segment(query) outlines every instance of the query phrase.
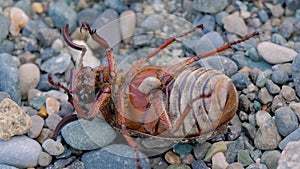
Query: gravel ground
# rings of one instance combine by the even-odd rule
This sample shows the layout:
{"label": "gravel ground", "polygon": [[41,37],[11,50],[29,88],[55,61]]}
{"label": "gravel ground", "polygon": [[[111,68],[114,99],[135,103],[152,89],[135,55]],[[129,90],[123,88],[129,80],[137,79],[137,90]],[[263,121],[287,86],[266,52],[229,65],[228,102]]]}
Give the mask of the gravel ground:
{"label": "gravel ground", "polygon": [[184,0],[180,1],[158,0],[107,0],[98,2],[82,0],[51,0],[34,2],[29,0],[0,0],[0,137],[0,169],[25,168],[45,168],[49,169],[64,168],[88,169],[97,168],[136,168],[135,152],[126,142],[122,135],[106,122],[97,118],[91,121],[81,119],[64,127],[57,140],[52,139],[54,129],[63,117],[74,112],[73,106],[67,101],[68,97],[61,89],[51,86],[48,81],[48,73],[55,74],[64,86],[68,86],[72,80],[70,76],[72,68],[78,67],[80,52],[72,49],[66,45],[61,35],[61,27],[68,22],[70,35],[74,42],[87,46],[87,51],[83,62],[84,66],[95,67],[106,63],[105,50],[91,39],[86,31],[80,32],[80,24],[84,21],[90,23],[100,36],[107,40],[115,54],[119,72],[125,72],[138,59],[146,56],[170,37],[187,31],[199,24],[203,24],[204,28],[179,39],[156,56],[147,61],[146,65],[173,65],[188,57],[215,49],[230,41],[236,40],[257,30],[261,34],[218,55],[200,60],[195,65],[209,67],[222,71],[231,78],[238,91],[239,97],[239,105],[235,116],[230,120],[227,131],[213,138],[199,142],[183,142],[177,143],[151,138],[135,138],[145,149],[139,149],[140,164],[143,168],[194,169],[202,168],[223,169],[268,169],[300,168],[300,131],[299,127],[300,111],[300,0],[262,0],[250,1],[218,0]]}

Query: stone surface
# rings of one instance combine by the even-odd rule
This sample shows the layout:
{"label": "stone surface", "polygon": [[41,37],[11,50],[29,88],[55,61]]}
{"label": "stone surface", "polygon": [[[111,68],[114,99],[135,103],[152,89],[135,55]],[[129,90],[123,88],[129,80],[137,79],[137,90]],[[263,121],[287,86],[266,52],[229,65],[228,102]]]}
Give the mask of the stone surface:
{"label": "stone surface", "polygon": [[46,102],[46,108],[47,112],[49,115],[53,114],[57,114],[59,112],[60,106],[60,102],[58,101],[54,98],[49,97],[47,98],[45,104]]}
{"label": "stone surface", "polygon": [[292,101],[296,100],[297,96],[296,98],[296,93],[294,89],[292,87],[285,85],[283,85],[281,90],[280,93],[283,97],[284,99],[288,101]]}
{"label": "stone surface", "polygon": [[224,17],[222,20],[222,22],[224,25],[225,30],[228,32],[236,34],[240,36],[246,36],[248,33],[248,28],[245,23],[243,19],[239,16],[239,12],[236,12],[232,14]]}
{"label": "stone surface", "polygon": [[65,149],[63,145],[61,145],[63,144],[57,141],[52,140],[54,139],[47,139],[43,142],[42,146],[45,150],[45,151],[51,155],[59,155],[63,153]]}
{"label": "stone surface", "polygon": [[42,28],[37,31],[37,38],[39,41],[39,45],[41,45],[43,47],[50,47],[54,41],[58,38],[59,38],[60,35],[59,32],[55,29],[46,28]]}
{"label": "stone surface", "polygon": [[0,36],[0,42],[4,40],[4,38],[5,40],[9,32],[10,21],[8,17],[1,13],[0,16],[0,31],[1,29]]}
{"label": "stone surface", "polygon": [[278,165],[278,161],[281,155],[281,152],[277,150],[272,150],[270,151],[266,151],[262,154],[261,159],[261,163],[263,163],[270,169],[277,169]]}
{"label": "stone surface", "polygon": [[277,169],[295,168],[299,168],[300,167],[300,163],[299,161],[300,157],[298,152],[300,151],[300,141],[296,141],[298,142],[292,142],[288,143],[286,147],[284,149],[282,153],[278,162],[278,166]]}
{"label": "stone surface", "polygon": [[204,161],[210,161],[214,154],[218,153],[219,152],[225,152],[227,149],[226,143],[223,141],[219,141],[221,142],[217,142],[213,144],[212,145],[209,149],[204,159]]}
{"label": "stone surface", "polygon": [[50,114],[45,121],[47,126],[51,129],[54,130],[55,130],[55,129],[57,125],[62,119],[58,114]]}
{"label": "stone surface", "polygon": [[280,85],[284,84],[288,81],[289,77],[287,73],[281,70],[277,70],[273,71],[271,78],[273,82]]}
{"label": "stone surface", "polygon": [[45,167],[49,165],[50,164],[52,160],[52,156],[45,152],[41,152],[38,158],[38,163],[41,167]]}
{"label": "stone surface", "polygon": [[209,1],[203,0],[196,0],[194,1],[193,2],[193,8],[201,12],[210,13],[216,13],[223,10],[228,4],[228,1],[226,0],[213,0]]}
{"label": "stone surface", "polygon": [[62,73],[66,71],[71,62],[71,56],[69,54],[62,52],[59,56],[51,58],[44,62],[43,63],[40,68],[42,70],[48,73],[56,74],[57,73]]}
{"label": "stone surface", "polygon": [[32,122],[30,118],[24,111],[24,110],[19,107],[15,102],[8,98],[5,98],[0,104],[0,139],[7,140],[11,137],[15,135],[21,135],[27,133],[30,128],[32,124]]}
{"label": "stone surface", "polygon": [[164,159],[170,164],[180,164],[181,162],[181,160],[179,156],[173,152],[172,151],[168,151],[164,156]]}
{"label": "stone surface", "polygon": [[[81,159],[87,169],[104,168],[125,169],[136,168],[136,154],[133,148],[130,147],[126,145],[118,144],[113,144],[98,150],[87,152],[83,154]],[[140,152],[139,153],[140,163],[143,169],[150,169],[149,160],[145,155]]]}
{"label": "stone surface", "polygon": [[289,62],[293,60],[296,57],[297,53],[297,52],[292,49],[282,46],[269,42],[262,42],[258,44],[257,49],[260,55],[268,62],[272,64],[275,64]]}
{"label": "stone surface", "polygon": [[26,98],[29,90],[32,89],[33,89],[38,85],[40,78],[40,72],[38,66],[32,63],[27,63],[20,66],[19,69],[20,85],[22,98]]}
{"label": "stone surface", "polygon": [[116,134],[113,128],[108,124],[104,121],[99,119],[95,119],[91,121],[80,119],[80,120],[70,123],[63,128],[61,132],[64,139],[69,145],[76,149],[81,150],[90,150],[97,149],[101,147],[105,146],[112,142],[116,136]]}
{"label": "stone surface", "polygon": [[136,15],[133,10],[128,10],[123,12],[122,12],[120,16],[120,27],[122,38],[122,40],[132,37],[133,34],[136,26]]}
{"label": "stone surface", "polygon": [[267,122],[273,118],[271,116],[268,112],[264,111],[257,111],[256,115],[255,113],[256,119],[256,124],[260,127],[267,123],[269,123]]}
{"label": "stone surface", "polygon": [[289,142],[300,141],[300,128],[297,129],[284,138],[279,144],[280,145],[278,145],[281,150],[283,150]]}
{"label": "stone surface", "polygon": [[298,119],[296,115],[291,109],[292,108],[286,107],[279,107],[275,112],[275,123],[277,127],[278,132],[283,136],[285,136],[289,135],[289,134],[297,129],[299,124],[298,121]]}
{"label": "stone surface", "polygon": [[212,168],[217,169],[226,169],[226,167],[230,164],[228,164],[224,155],[222,152],[217,152],[219,153],[214,154],[212,158]]}
{"label": "stone surface", "polygon": [[29,18],[25,12],[21,9],[17,7],[12,7],[10,11],[10,23],[11,21],[10,28],[10,32],[13,36],[17,36],[24,27],[28,24],[29,20]]}
{"label": "stone surface", "polygon": [[33,167],[37,166],[38,157],[39,155],[42,151],[42,149],[39,143],[34,140],[29,138],[25,136],[16,136],[11,138],[11,139],[6,141],[0,140],[0,150],[1,148],[0,155],[0,164],[12,165],[13,166],[20,168],[24,168]]}
{"label": "stone surface", "polygon": [[[195,45],[195,49],[194,49],[197,54],[202,54],[202,53],[210,51],[215,49],[223,45],[224,45],[224,41],[222,37],[218,32],[212,31],[207,33],[199,39],[198,38]],[[206,27],[205,28],[206,30]]]}
{"label": "stone surface", "polygon": [[28,136],[31,138],[37,138],[41,132],[44,125],[44,121],[43,118],[37,115],[34,115],[30,117],[32,122],[32,124],[28,132]]}
{"label": "stone surface", "polygon": [[255,162],[251,159],[251,158],[248,150],[240,150],[238,153],[237,159],[238,157],[238,162],[242,164],[244,166],[248,166],[253,163]]}
{"label": "stone surface", "polygon": [[300,54],[297,54],[292,63],[292,77],[295,84],[295,89],[298,97],[299,95],[300,97]]}

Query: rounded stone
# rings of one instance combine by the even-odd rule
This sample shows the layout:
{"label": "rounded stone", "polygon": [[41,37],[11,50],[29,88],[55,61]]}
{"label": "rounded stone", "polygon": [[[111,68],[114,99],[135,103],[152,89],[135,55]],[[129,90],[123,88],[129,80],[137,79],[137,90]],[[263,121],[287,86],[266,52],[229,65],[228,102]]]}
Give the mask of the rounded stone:
{"label": "rounded stone", "polygon": [[49,115],[53,114],[57,114],[59,112],[60,106],[60,102],[58,101],[54,98],[48,97],[46,100],[46,108],[47,112]]}
{"label": "rounded stone", "polygon": [[62,144],[62,143],[55,141],[52,139],[47,139],[43,142],[42,146],[45,150],[47,152],[51,155],[59,155],[63,153],[65,149],[63,145]]}
{"label": "rounded stone", "polygon": [[38,85],[40,78],[40,72],[39,67],[32,63],[27,63],[25,64],[24,64],[19,67],[19,71],[20,83],[22,98],[26,98],[29,90],[32,89],[33,89]]}
{"label": "rounded stone", "polygon": [[52,156],[45,152],[41,152],[38,159],[38,163],[41,167],[45,167],[49,165],[50,164],[52,160]]}
{"label": "rounded stone", "polygon": [[12,7],[10,11],[10,22],[11,20],[10,28],[10,32],[13,36],[17,36],[20,32],[29,22],[29,18],[26,14],[22,9],[16,7]]}
{"label": "rounded stone", "polygon": [[127,11],[122,12],[120,16],[120,27],[122,38],[123,40],[129,38],[130,36],[131,38],[133,34],[136,26],[136,16],[135,12],[131,10],[127,10]]}
{"label": "rounded stone", "polygon": [[72,122],[68,124],[63,128],[61,132],[64,139],[67,143],[68,144],[74,148],[80,150],[92,150],[100,148],[105,146],[112,142],[116,136],[115,130],[107,123],[105,121],[95,118],[97,119],[95,119],[91,121],[80,119],[78,121]]}
{"label": "rounded stone", "polygon": [[0,36],[0,42],[4,40],[4,38],[5,40],[7,36],[9,32],[9,30],[10,22],[8,17],[1,13],[0,16],[0,31],[1,29]]}
{"label": "rounded stone", "polygon": [[274,71],[273,72],[271,78],[274,83],[281,85],[287,83],[287,82],[289,79],[289,77],[287,73],[281,70],[276,70]]}
{"label": "rounded stone", "polygon": [[277,169],[278,165],[278,162],[281,155],[281,152],[277,150],[272,150],[270,151],[266,151],[262,154],[261,159],[261,163],[267,164],[265,165],[270,169]]}
{"label": "rounded stone", "polygon": [[44,125],[44,119],[38,115],[34,115],[32,116],[31,117],[32,125],[29,130],[28,135],[31,138],[37,138],[41,132]]}
{"label": "rounded stone", "polygon": [[212,168],[218,169],[225,168],[229,165],[227,161],[226,160],[225,155],[221,152],[217,152],[219,153],[214,154],[212,158]]}
{"label": "rounded stone", "polygon": [[299,160],[300,158],[299,154],[300,148],[300,141],[296,141],[298,142],[292,142],[287,144],[287,145],[284,149],[282,153],[278,162],[278,166],[277,169],[295,168],[300,168],[300,164]]}
{"label": "rounded stone", "polygon": [[165,160],[170,164],[180,164],[181,160],[179,156],[173,152],[172,151],[168,151],[164,156]]}
{"label": "rounded stone", "polygon": [[292,108],[286,107],[281,107],[277,109],[274,114],[275,114],[275,121],[277,128],[278,132],[283,136],[287,136],[288,135],[292,132],[298,128],[299,122],[298,124],[298,119],[296,115],[291,109]]}
{"label": "rounded stone", "polygon": [[243,19],[240,17],[239,12],[234,12],[233,14],[226,16],[222,19],[222,22],[224,25],[225,30],[228,32],[236,34],[240,36],[246,36],[248,33],[248,28],[245,23]]}
{"label": "rounded stone", "polygon": [[279,148],[282,150],[284,149],[289,142],[293,142],[295,141],[299,142],[300,140],[300,128],[297,129],[284,138],[279,144]]}
{"label": "rounded stone", "polygon": [[216,13],[223,10],[228,4],[228,1],[226,0],[213,0],[209,1],[203,0],[197,0],[193,1],[193,8],[197,10],[198,11],[208,13]]}
{"label": "rounded stone", "polygon": [[58,114],[50,114],[45,121],[46,121],[46,124],[50,129],[55,130],[55,129],[57,125],[62,119]]}

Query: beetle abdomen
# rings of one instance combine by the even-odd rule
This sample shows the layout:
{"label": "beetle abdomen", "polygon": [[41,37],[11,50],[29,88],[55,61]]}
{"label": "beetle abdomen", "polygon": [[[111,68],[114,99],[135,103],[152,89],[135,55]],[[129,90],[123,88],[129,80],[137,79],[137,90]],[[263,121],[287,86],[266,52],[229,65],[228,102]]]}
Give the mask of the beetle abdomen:
{"label": "beetle abdomen", "polygon": [[180,138],[195,136],[213,131],[215,129],[230,120],[234,115],[237,109],[238,103],[238,94],[230,78],[225,75],[221,72],[213,69],[190,67],[181,72],[175,79],[170,93],[169,102],[169,112],[173,118],[172,120],[173,128],[173,135]]}

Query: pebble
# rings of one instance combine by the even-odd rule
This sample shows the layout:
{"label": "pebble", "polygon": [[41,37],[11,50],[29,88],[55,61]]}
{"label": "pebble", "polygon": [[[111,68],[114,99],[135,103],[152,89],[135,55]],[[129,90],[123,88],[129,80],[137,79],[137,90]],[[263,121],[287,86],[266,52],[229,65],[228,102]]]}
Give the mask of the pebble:
{"label": "pebble", "polygon": [[107,5],[111,8],[115,10],[119,13],[120,13],[122,12],[128,8],[124,3],[123,1],[119,0],[108,0],[107,3]]}
{"label": "pebble", "polygon": [[43,128],[41,132],[40,133],[40,134],[37,138],[37,140],[41,145],[46,139],[51,138],[49,137],[53,135],[53,131],[51,131],[51,130],[47,128]]}
{"label": "pebble", "polygon": [[280,93],[283,97],[284,99],[288,101],[292,101],[297,99],[295,90],[291,87],[286,85],[283,85],[281,90]]}
{"label": "pebble", "polygon": [[[11,41],[5,39],[5,40],[0,41],[0,53],[3,53],[12,54],[12,52],[14,49],[14,43]],[[1,37],[1,32],[0,35]],[[0,19],[1,21],[1,17]]]}
{"label": "pebble", "polygon": [[273,82],[272,80],[268,79],[267,78],[265,85],[267,89],[270,94],[278,94],[280,91],[280,87]]}
{"label": "pebble", "polygon": [[263,163],[270,169],[277,169],[278,165],[278,161],[281,155],[281,152],[277,150],[272,150],[270,151],[266,151],[262,154],[261,159],[261,163]]}
{"label": "pebble", "polygon": [[224,11],[222,10],[228,5],[228,1],[226,0],[213,0],[209,1],[201,0],[196,0],[194,1],[193,2],[193,8],[200,12],[209,13],[216,13],[220,11]]}
{"label": "pebble", "polygon": [[295,168],[299,168],[300,167],[300,163],[299,161],[300,157],[298,152],[300,151],[300,141],[295,141],[297,142],[291,142],[287,144],[287,145],[282,152],[282,153],[278,162],[278,166],[277,169]]}
{"label": "pebble", "polygon": [[38,158],[38,163],[41,167],[45,167],[49,165],[50,164],[52,160],[52,156],[49,154],[45,152],[41,152]]}
{"label": "pebble", "polygon": [[258,129],[256,134],[254,140],[255,147],[260,149],[263,150],[271,150],[277,148],[278,145],[281,140],[281,137],[278,132],[274,120],[271,120],[269,121]]}
{"label": "pebble", "polygon": [[226,169],[244,169],[243,165],[241,163],[237,162],[233,163],[232,163],[227,166]]}
{"label": "pebble", "polygon": [[223,45],[224,43],[224,41],[222,37],[218,32],[212,31],[207,33],[199,39],[197,39],[195,47],[194,48],[196,49],[194,49],[197,54],[201,54],[209,51],[214,50],[219,47]]}
{"label": "pebble", "polygon": [[271,108],[272,112],[273,112],[277,111],[275,110],[281,107],[287,106],[285,99],[280,95],[276,95],[273,100],[272,103]]}
{"label": "pebble", "polygon": [[207,142],[203,142],[205,143],[197,143],[193,148],[193,152],[196,159],[200,159],[199,160],[204,158],[209,149],[211,145],[211,143]]}
{"label": "pebble", "polygon": [[57,125],[62,119],[58,114],[50,114],[45,121],[47,126],[51,129],[54,130],[55,130],[55,129]]}
{"label": "pebble", "polygon": [[96,19],[99,15],[99,11],[95,10],[97,9],[90,8],[86,8],[88,9],[84,9],[78,12],[77,15],[77,21],[78,25],[81,25],[82,22],[86,22],[92,25]]}
{"label": "pebble", "polygon": [[294,31],[294,26],[293,19],[295,18],[291,18],[289,19],[283,19],[283,20],[280,26],[280,33],[281,33],[283,37],[288,38],[291,36]]}
{"label": "pebble", "polygon": [[291,103],[290,102],[289,106],[297,116],[299,120],[300,118],[300,103],[293,103],[295,102]]}
{"label": "pebble", "polygon": [[265,86],[267,80],[269,80],[271,74],[270,71],[266,70],[264,71],[259,71],[259,72],[256,79],[255,83],[257,86],[261,88]]}
{"label": "pebble", "polygon": [[44,118],[46,118],[48,115],[47,111],[45,106],[42,106],[38,112],[38,115]]}
{"label": "pebble", "polygon": [[219,153],[214,154],[212,158],[212,168],[217,169],[227,169],[225,168],[229,165],[227,161],[226,160],[225,155],[221,152],[217,152]]}
{"label": "pebble", "polygon": [[237,155],[239,151],[244,149],[245,148],[244,144],[243,139],[244,138],[240,137],[238,139],[232,142],[227,144],[227,149],[224,153],[226,158],[226,160],[228,163],[232,163],[237,161]]}
{"label": "pebble", "polygon": [[36,37],[39,41],[39,45],[41,45],[43,47],[50,47],[55,40],[60,37],[60,36],[59,32],[55,29],[46,28],[42,28],[38,30],[37,33]]}
{"label": "pebble", "polygon": [[245,168],[248,169],[268,169],[266,165],[264,164],[256,163],[254,163]]}
{"label": "pebble", "polygon": [[38,2],[34,2],[34,4],[33,2],[31,6],[32,8],[32,9],[35,13],[40,14],[44,12],[44,8],[42,3]]}
{"label": "pebble", "polygon": [[73,122],[70,123],[63,128],[61,132],[64,139],[67,143],[69,145],[76,149],[81,150],[92,150],[100,148],[105,146],[109,144],[113,141],[116,136],[115,130],[108,124],[104,121],[100,119],[95,119],[91,121],[80,119],[80,120]]}
{"label": "pebble", "polygon": [[[204,30],[202,32],[206,34],[210,32],[214,32],[216,24],[215,21],[215,17],[214,17],[210,15],[204,15],[204,16],[198,19],[198,20],[196,19],[193,24],[193,25],[197,26],[196,25],[202,24],[204,26]],[[215,40],[213,39],[212,39],[210,40]]]}
{"label": "pebble", "polygon": [[300,141],[300,128],[297,129],[284,138],[279,144],[280,145],[278,145],[281,150],[283,150],[289,142],[298,141]]}
{"label": "pebble", "polygon": [[1,84],[6,84],[4,85],[0,85],[0,91],[2,91],[8,93],[12,100],[14,100],[17,104],[21,104],[21,93],[20,89],[19,76],[17,66],[15,62],[14,61],[12,56],[6,53],[2,53],[4,54],[0,54],[0,79],[4,80],[3,81]]}
{"label": "pebble", "polygon": [[23,109],[22,109],[12,100],[8,98],[4,98],[0,104],[0,139],[7,140],[16,135],[21,135],[27,133],[30,128],[32,124],[32,122],[29,116],[25,113]]}
{"label": "pebble", "polygon": [[222,20],[224,17],[230,15],[225,11],[220,11],[222,12],[218,12],[215,16],[216,23],[220,26],[223,26]]}
{"label": "pebble", "polygon": [[193,161],[191,165],[192,169],[208,169],[208,168],[205,162],[204,161],[199,159],[200,160],[197,160]]}
{"label": "pebble", "polygon": [[33,89],[38,85],[40,78],[40,74],[39,67],[32,63],[27,63],[20,66],[19,69],[20,85],[22,98],[26,98],[29,90],[32,89]]}
{"label": "pebble", "polygon": [[228,32],[236,34],[240,36],[246,36],[248,33],[248,28],[245,23],[243,19],[239,16],[239,12],[234,12],[233,14],[226,16],[222,19],[222,22],[224,25],[225,30]]}
{"label": "pebble", "polygon": [[245,166],[249,166],[251,164],[255,162],[251,159],[251,158],[248,150],[242,150],[238,151],[238,156],[237,156],[239,164],[240,162],[245,168]]}
{"label": "pebble", "polygon": [[71,62],[71,58],[70,54],[69,54],[62,52],[59,56],[51,58],[42,63],[40,69],[48,73],[56,74],[57,73],[62,73],[66,71]]}
{"label": "pebble", "polygon": [[149,16],[144,20],[142,22],[140,26],[145,29],[147,30],[151,30],[154,31],[161,28],[162,27],[164,23],[163,18],[161,15],[157,14],[152,14]]}
{"label": "pebble", "polygon": [[16,7],[12,7],[10,11],[10,26],[9,30],[10,32],[13,36],[17,36],[24,27],[28,24],[29,20],[29,18],[25,12],[21,9]]}
{"label": "pebble", "polygon": [[300,54],[298,54],[295,58],[292,63],[292,77],[295,84],[295,89],[298,96],[300,96]]}
{"label": "pebble", "polygon": [[204,161],[208,162],[209,161],[210,161],[214,154],[218,153],[219,152],[225,152],[227,150],[227,146],[225,142],[223,141],[218,141],[220,142],[213,143],[212,146],[211,146],[206,154],[205,159],[204,157]]}
{"label": "pebble", "polygon": [[289,79],[289,77],[287,73],[281,70],[276,70],[272,72],[272,74],[271,78],[274,83],[281,85],[287,83],[287,82]]}
{"label": "pebble", "polygon": [[245,58],[245,53],[241,52],[236,52],[231,56],[231,60],[232,60],[237,64],[238,68],[238,69],[242,69],[244,67],[248,66],[248,62],[246,56]]}
{"label": "pebble", "polygon": [[0,155],[0,164],[2,164],[14,166],[20,168],[24,168],[33,167],[37,166],[38,157],[39,155],[42,151],[42,149],[39,143],[32,139],[27,137],[28,136],[15,136],[8,140],[9,141],[4,141],[0,140],[0,150],[1,148]]}
{"label": "pebble", "polygon": [[78,160],[77,158],[71,165],[71,168],[78,169],[85,169],[85,167],[83,162]]}
{"label": "pebble", "polygon": [[179,156],[173,152],[172,151],[168,151],[165,155],[164,157],[166,161],[170,164],[180,164],[181,162],[181,160]]}
{"label": "pebble", "polygon": [[263,87],[263,88],[259,90],[258,94],[258,98],[262,104],[266,104],[272,102],[273,98],[273,97],[268,91],[266,87]]}
{"label": "pebble", "polygon": [[41,132],[44,125],[44,121],[42,117],[38,115],[34,115],[32,116],[31,117],[32,124],[31,126],[28,133],[27,133],[30,138],[37,138]]}
{"label": "pebble", "polygon": [[255,113],[256,119],[256,124],[260,127],[267,123],[268,123],[268,120],[269,122],[272,118],[271,116],[267,111],[261,110],[262,111],[257,111],[256,115]]}
{"label": "pebble", "polygon": [[59,155],[63,153],[65,149],[63,145],[61,145],[63,144],[57,141],[52,140],[54,139],[46,139],[42,144],[42,146],[45,151],[51,155]]}
{"label": "pebble", "polygon": [[58,101],[54,98],[49,97],[47,98],[45,104],[46,102],[46,108],[47,112],[49,115],[53,114],[57,114],[59,112],[60,108],[60,102]]}
{"label": "pebble", "polygon": [[69,102],[67,102],[61,106],[61,110],[57,113],[62,117],[72,114],[74,109],[73,105]]}
{"label": "pebble", "polygon": [[254,139],[255,135],[257,131],[254,125],[253,125],[249,123],[244,122],[242,125],[243,129],[244,129],[246,134],[248,135],[250,139]]}
{"label": "pebble", "polygon": [[193,155],[191,154],[189,154],[185,156],[182,158],[182,163],[184,164],[191,165],[194,160],[195,162],[195,159]]}
{"label": "pebble", "polygon": [[[84,153],[81,158],[82,161],[87,169],[104,168],[124,169],[125,168],[136,168],[136,155],[135,150],[131,147],[126,145],[120,144],[114,144],[105,147],[101,149],[96,150]],[[140,163],[142,168],[146,169],[150,169],[149,160],[143,153],[139,152]]]}
{"label": "pebble", "polygon": [[300,2],[296,0],[285,0],[285,3],[289,9],[294,11],[300,8]]}
{"label": "pebble", "polygon": [[49,6],[48,13],[49,17],[51,17],[53,21],[55,26],[60,29],[64,24],[68,23],[69,25],[69,32],[73,32],[75,29],[77,25],[76,24],[76,18],[77,20],[76,12],[69,6],[66,3],[58,1]]}
{"label": "pebble", "polygon": [[276,33],[275,32],[272,36],[272,37],[271,41],[276,44],[281,45],[283,45],[284,46],[287,42],[285,38],[280,34]]}
{"label": "pebble", "polygon": [[187,165],[183,164],[172,164],[174,165],[170,165],[166,168],[169,169],[189,169],[191,168]]}
{"label": "pebble", "polygon": [[13,166],[2,164],[0,164],[0,168],[3,169],[19,169]]}
{"label": "pebble", "polygon": [[135,12],[131,10],[127,10],[127,11],[122,12],[120,16],[120,29],[122,37],[122,40],[124,40],[133,36],[134,31],[136,26],[136,16]]}
{"label": "pebble", "polygon": [[191,153],[191,152],[193,148],[191,144],[183,143],[178,143],[173,146],[173,150],[175,153],[180,155],[181,156],[185,156]]}
{"label": "pebble", "polygon": [[291,109],[292,108],[286,107],[280,107],[274,112],[275,116],[275,121],[277,128],[278,132],[283,136],[287,136],[288,135],[292,132],[298,128],[299,122],[298,124],[298,119],[296,115]]}
{"label": "pebble", "polygon": [[0,36],[0,42],[4,40],[4,38],[5,40],[9,32],[10,22],[9,18],[3,14],[1,12],[0,17],[0,31],[1,29]]}
{"label": "pebble", "polygon": [[262,42],[258,44],[257,49],[259,53],[263,58],[265,60],[269,63],[274,64],[276,64],[288,62],[292,61],[296,56],[297,54],[297,52],[292,49],[282,46],[269,42]]}
{"label": "pebble", "polygon": [[231,77],[232,81],[238,90],[241,90],[247,87],[247,86],[251,84],[250,78],[248,76],[247,72],[238,72],[236,73],[232,76]]}

